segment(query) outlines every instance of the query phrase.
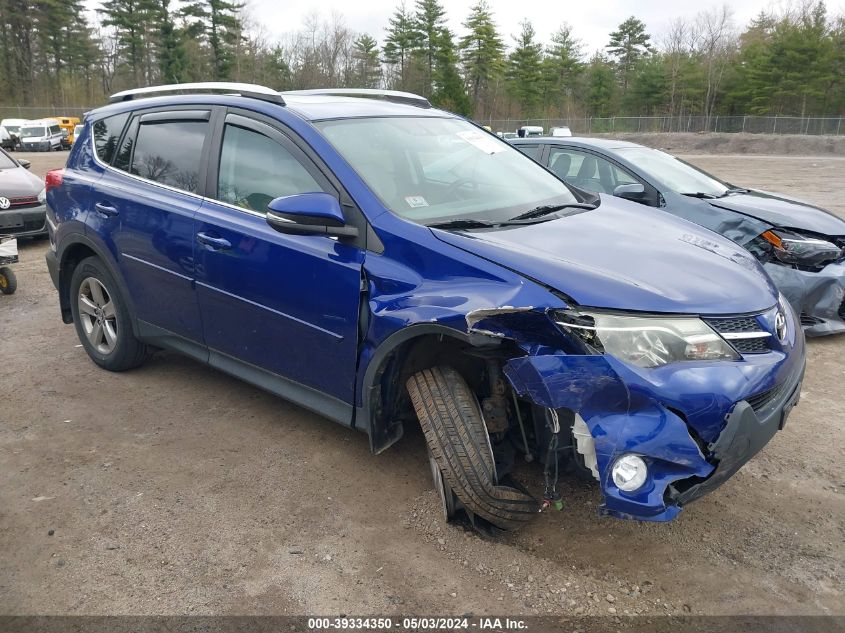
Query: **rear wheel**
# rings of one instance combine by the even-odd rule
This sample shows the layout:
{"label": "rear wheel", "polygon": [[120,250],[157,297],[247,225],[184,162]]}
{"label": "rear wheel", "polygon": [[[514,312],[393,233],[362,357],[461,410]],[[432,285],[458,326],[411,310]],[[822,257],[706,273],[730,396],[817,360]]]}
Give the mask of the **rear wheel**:
{"label": "rear wheel", "polygon": [[457,371],[448,367],[434,367],[417,373],[408,380],[407,388],[428,444],[435,482],[447,519],[453,519],[462,505],[475,524],[477,517],[501,530],[515,530],[537,516],[539,505],[536,500],[524,492],[498,482],[493,452],[480,407],[475,395]]}
{"label": "rear wheel", "polygon": [[0,267],[0,291],[2,294],[11,295],[16,291],[17,285],[16,275],[12,269],[8,267]]}
{"label": "rear wheel", "polygon": [[129,311],[115,280],[98,257],[89,257],[79,263],[73,272],[70,287],[70,300],[73,319],[80,341],[91,359],[100,366],[111,371],[123,371],[139,366],[148,357],[148,348],[134,336]]}

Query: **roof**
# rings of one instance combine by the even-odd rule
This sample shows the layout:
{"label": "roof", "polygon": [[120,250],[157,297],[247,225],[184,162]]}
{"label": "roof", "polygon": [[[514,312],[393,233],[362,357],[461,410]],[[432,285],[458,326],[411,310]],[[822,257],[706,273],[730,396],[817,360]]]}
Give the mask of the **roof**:
{"label": "roof", "polygon": [[199,94],[157,96],[117,102],[106,105],[87,113],[86,117],[95,118],[148,107],[161,107],[169,104],[178,105],[204,104],[211,105],[234,105],[251,106],[255,109],[268,113],[274,108],[282,108],[295,113],[302,118],[310,121],[347,118],[403,116],[424,117],[453,117],[457,115],[434,108],[426,108],[378,99],[340,96],[323,96],[282,93],[286,105],[275,104],[245,96],[234,94]]}
{"label": "roof", "polygon": [[601,148],[607,150],[614,149],[642,147],[642,145],[616,139],[589,137],[576,137],[537,137],[513,139],[511,142],[516,145],[529,143],[532,144],[561,144],[563,143],[576,146]]}

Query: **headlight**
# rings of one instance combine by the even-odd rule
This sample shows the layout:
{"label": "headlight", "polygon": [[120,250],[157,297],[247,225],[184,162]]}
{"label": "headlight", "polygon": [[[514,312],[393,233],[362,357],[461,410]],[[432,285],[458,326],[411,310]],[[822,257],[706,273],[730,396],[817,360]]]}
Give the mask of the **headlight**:
{"label": "headlight", "polygon": [[46,188],[42,188],[40,192],[37,197],[38,202],[42,204],[46,203]]}
{"label": "headlight", "polygon": [[712,328],[697,317],[646,317],[590,312],[558,311],[553,316],[560,327],[579,338],[592,352],[609,354],[625,362],[646,368],[661,366],[672,362],[710,360],[739,360],[739,355]]}
{"label": "headlight", "polygon": [[768,230],[761,235],[772,246],[775,255],[782,263],[812,266],[817,266],[839,258],[843,253],[843,249],[829,241],[805,236],[796,233],[780,230]]}
{"label": "headlight", "polygon": [[614,483],[621,491],[630,492],[637,490],[645,483],[647,475],[647,466],[643,459],[636,455],[630,454],[619,457],[614,463],[611,470],[611,475]]}

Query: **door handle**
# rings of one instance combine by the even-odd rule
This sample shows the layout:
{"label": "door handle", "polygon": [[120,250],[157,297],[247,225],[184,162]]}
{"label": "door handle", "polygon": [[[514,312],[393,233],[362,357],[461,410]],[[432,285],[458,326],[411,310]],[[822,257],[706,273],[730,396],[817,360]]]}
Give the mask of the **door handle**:
{"label": "door handle", "polygon": [[198,242],[209,247],[213,250],[226,250],[231,248],[231,243],[224,238],[214,237],[202,232],[196,234]]}
{"label": "door handle", "polygon": [[95,210],[102,215],[106,217],[114,217],[118,215],[118,210],[113,206],[107,203],[95,203]]}

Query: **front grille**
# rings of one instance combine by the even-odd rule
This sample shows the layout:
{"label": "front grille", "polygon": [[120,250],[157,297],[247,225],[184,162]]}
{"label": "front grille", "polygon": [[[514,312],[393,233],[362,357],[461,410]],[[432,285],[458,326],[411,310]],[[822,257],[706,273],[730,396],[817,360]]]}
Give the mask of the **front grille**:
{"label": "front grille", "polygon": [[777,386],[748,398],[746,400],[755,412],[758,412],[764,409],[778,396],[782,389],[782,385],[777,385]]}
{"label": "front grille", "polygon": [[[704,319],[716,332],[723,335],[732,334],[748,334],[760,332],[764,332],[755,316],[738,316],[736,317],[719,317]],[[770,351],[769,341],[771,337],[745,338],[726,338],[727,342],[741,354],[747,354],[764,353]]]}
{"label": "front grille", "polygon": [[9,198],[10,204],[10,208],[21,208],[34,207],[39,206],[39,202],[37,196],[25,196],[21,197],[15,197]]}
{"label": "front grille", "polygon": [[762,331],[756,318],[752,316],[750,317],[731,317],[707,319],[708,324],[720,333],[730,333],[753,332]]}
{"label": "front grille", "polygon": [[737,339],[728,341],[736,350],[742,354],[764,353],[770,351],[767,338],[755,338],[751,339]]}

